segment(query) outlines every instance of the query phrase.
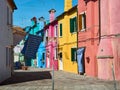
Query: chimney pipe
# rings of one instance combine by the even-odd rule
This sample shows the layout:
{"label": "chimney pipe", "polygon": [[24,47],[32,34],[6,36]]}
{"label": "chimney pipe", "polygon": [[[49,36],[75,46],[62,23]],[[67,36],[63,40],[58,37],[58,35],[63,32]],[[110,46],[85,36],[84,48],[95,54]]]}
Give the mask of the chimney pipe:
{"label": "chimney pipe", "polygon": [[55,14],[56,10],[55,9],[51,9],[50,11],[49,9],[50,17],[50,22],[52,22],[55,18]]}

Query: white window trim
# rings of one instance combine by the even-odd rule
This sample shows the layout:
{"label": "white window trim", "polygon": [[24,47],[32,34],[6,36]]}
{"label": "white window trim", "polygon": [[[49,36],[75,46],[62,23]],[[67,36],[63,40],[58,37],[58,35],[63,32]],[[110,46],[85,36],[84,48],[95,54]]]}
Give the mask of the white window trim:
{"label": "white window trim", "polygon": [[[77,28],[76,26],[76,31],[74,30],[75,31],[70,34],[75,34],[77,32]],[[78,16],[74,16],[69,19],[72,19],[76,17]],[[75,25],[75,24],[74,23],[74,25]],[[75,28],[74,27],[74,29],[75,29]]]}
{"label": "white window trim", "polygon": [[55,25],[54,28],[54,37],[57,37],[58,33],[57,34],[58,30],[58,25]]}
{"label": "white window trim", "polygon": [[[75,55],[75,53],[74,52],[75,56],[74,54],[75,62],[77,59],[77,51]],[[76,52],[77,50],[77,48],[78,47],[73,47],[71,48],[76,48]]]}
{"label": "white window trim", "polygon": [[[62,32],[62,36],[60,36],[60,24],[62,24],[62,28],[63,26],[63,24],[61,22],[59,25],[59,38],[62,38],[63,37],[63,33]],[[63,32],[63,28],[62,29]]]}
{"label": "white window trim", "polygon": [[47,29],[45,34],[47,34],[44,36],[48,37],[48,29]]}
{"label": "white window trim", "polygon": [[82,17],[82,29],[79,31],[83,32],[87,29],[83,27],[86,27],[84,26],[83,25],[84,21],[83,18],[83,14],[87,15],[86,14],[86,11],[82,12],[80,14]]}
{"label": "white window trim", "polygon": [[57,48],[54,48],[54,60],[57,60]]}

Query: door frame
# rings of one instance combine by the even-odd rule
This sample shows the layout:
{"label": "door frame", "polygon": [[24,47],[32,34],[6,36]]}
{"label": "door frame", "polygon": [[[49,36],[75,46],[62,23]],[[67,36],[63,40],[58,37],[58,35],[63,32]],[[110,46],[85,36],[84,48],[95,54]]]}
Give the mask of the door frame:
{"label": "door frame", "polygon": [[[63,70],[63,53],[61,52],[59,52],[59,70]],[[61,61],[60,54],[62,54],[62,59]],[[60,64],[62,64],[62,68],[60,68]]]}
{"label": "door frame", "polygon": [[80,75],[84,75],[85,71],[85,55],[86,47],[79,47],[78,49],[77,47],[76,55],[77,53],[76,57],[77,61],[78,73],[79,74],[80,74],[79,71],[78,60],[77,55],[78,57],[77,51],[82,48],[84,48],[83,57],[83,67],[84,69],[82,74]]}

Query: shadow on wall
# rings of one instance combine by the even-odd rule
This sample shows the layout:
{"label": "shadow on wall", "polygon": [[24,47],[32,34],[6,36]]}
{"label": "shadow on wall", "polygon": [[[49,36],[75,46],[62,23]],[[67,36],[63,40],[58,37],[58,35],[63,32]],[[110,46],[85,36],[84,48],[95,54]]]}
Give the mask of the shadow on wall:
{"label": "shadow on wall", "polygon": [[87,2],[90,1],[94,1],[94,2],[98,0],[83,0]]}
{"label": "shadow on wall", "polygon": [[15,72],[15,74],[10,78],[2,82],[0,85],[4,85],[15,84],[25,82],[38,80],[49,79],[53,78],[52,77],[50,73],[50,71],[43,71],[37,72],[39,71],[35,72]]}

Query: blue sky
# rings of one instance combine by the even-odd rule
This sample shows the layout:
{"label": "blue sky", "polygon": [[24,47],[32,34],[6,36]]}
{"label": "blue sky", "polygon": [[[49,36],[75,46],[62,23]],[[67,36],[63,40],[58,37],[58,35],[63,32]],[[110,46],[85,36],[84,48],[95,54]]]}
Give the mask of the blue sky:
{"label": "blue sky", "polygon": [[[23,27],[31,25],[31,23],[30,19],[35,16],[35,17],[40,18],[38,17],[44,16],[45,20],[48,20],[49,19],[49,15],[48,11],[53,8],[57,10],[56,11],[55,16],[57,16],[61,14],[64,10],[64,0],[14,0],[18,9],[14,11],[13,17],[14,15],[13,24],[18,26]],[[76,5],[78,0],[73,0],[73,6]]]}

